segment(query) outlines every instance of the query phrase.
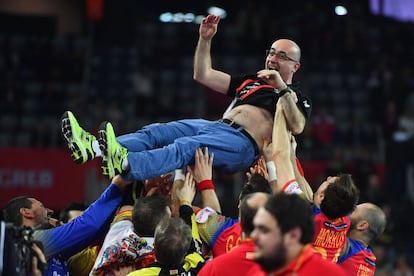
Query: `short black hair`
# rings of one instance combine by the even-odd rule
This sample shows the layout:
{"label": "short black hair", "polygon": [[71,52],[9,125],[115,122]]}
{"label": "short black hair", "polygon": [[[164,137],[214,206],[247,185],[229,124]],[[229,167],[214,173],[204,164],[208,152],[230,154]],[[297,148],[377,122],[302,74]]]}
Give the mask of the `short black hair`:
{"label": "short black hair", "polygon": [[59,218],[62,222],[67,223],[69,219],[69,212],[72,211],[82,211],[86,210],[88,206],[85,203],[81,202],[70,202],[62,208],[61,212],[60,210]]}
{"label": "short black hair", "polygon": [[338,178],[335,182],[328,185],[324,192],[324,197],[321,203],[320,210],[325,214],[327,218],[332,219],[340,218],[349,214],[354,210],[359,199],[359,190],[355,184],[350,174],[339,174]]}
{"label": "short black hair", "polygon": [[170,204],[166,196],[160,195],[155,195],[153,196],[145,197],[141,197],[136,200],[134,206],[132,214],[132,219],[134,230],[139,236],[144,237],[153,237],[154,235],[155,229],[159,222],[164,218],[168,217],[168,213],[167,208]]}
{"label": "short black hair", "polygon": [[251,194],[257,192],[261,192],[269,194],[272,194],[272,189],[269,182],[261,175],[257,173],[253,173],[249,178],[245,184],[243,186],[239,196],[239,200],[243,200],[243,199],[246,195]]}
{"label": "short black hair", "polygon": [[14,224],[16,226],[22,226],[23,221],[22,216],[20,213],[20,209],[22,208],[26,208],[31,209],[32,207],[32,201],[30,200],[30,196],[25,195],[23,196],[19,196],[14,198],[10,200],[4,208],[3,211],[3,219],[5,222],[9,222]]}
{"label": "short black hair", "polygon": [[[256,214],[259,207],[257,206],[251,206],[248,202],[249,199],[253,197],[255,193],[250,193],[252,194],[247,194],[242,200],[240,206],[240,221],[241,227],[244,233],[249,236],[254,229],[253,219]],[[267,195],[270,197],[270,194]]]}
{"label": "short black hair", "polygon": [[282,233],[283,234],[297,227],[301,228],[302,234],[300,242],[303,244],[312,243],[314,236],[314,219],[312,209],[308,202],[297,194],[288,194],[281,192],[270,197],[263,207],[277,220],[277,221]]}

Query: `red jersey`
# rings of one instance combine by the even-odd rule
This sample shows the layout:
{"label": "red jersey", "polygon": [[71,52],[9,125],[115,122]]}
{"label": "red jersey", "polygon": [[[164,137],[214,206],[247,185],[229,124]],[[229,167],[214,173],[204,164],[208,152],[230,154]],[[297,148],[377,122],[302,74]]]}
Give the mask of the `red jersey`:
{"label": "red jersey", "polygon": [[339,218],[331,220],[326,217],[321,211],[320,209],[313,205],[314,218],[315,224],[315,230],[314,239],[312,245],[315,251],[321,255],[323,259],[329,260],[336,263],[346,243],[347,233],[350,227],[350,217],[349,215]]}
{"label": "red jersey", "polygon": [[224,253],[228,252],[234,247],[239,244],[240,240],[241,230],[239,220],[228,217],[222,216],[212,209],[207,207],[197,211],[196,219],[199,233],[202,240],[208,245],[211,250],[214,257],[218,256]]}
{"label": "red jersey", "polygon": [[214,258],[210,261],[206,263],[199,273],[196,275],[202,276],[206,276],[223,275],[230,276],[247,275],[247,272],[253,268],[251,267],[256,267],[256,269],[260,269],[260,266],[253,259],[255,248],[255,243],[250,239],[239,242],[239,246],[233,248],[230,252]]}
{"label": "red jersey", "polygon": [[240,240],[241,230],[240,222],[236,222],[236,223],[222,231],[218,236],[214,243],[213,247],[212,248],[212,253],[214,257],[216,257],[222,255],[222,254],[230,252],[232,249],[240,244]]}
{"label": "red jersey", "polygon": [[344,276],[349,275],[338,265],[323,259],[314,251],[310,245],[306,245],[301,254],[285,267],[278,271],[271,273],[270,274],[259,269],[255,265],[246,275],[252,275],[265,276],[269,275],[276,276],[287,276],[293,275],[298,276],[321,275],[327,275]]}
{"label": "red jersey", "polygon": [[354,239],[348,238],[347,247],[344,254],[339,258],[338,263],[349,275],[364,276],[374,276],[376,265],[375,267],[376,258],[372,251],[368,248],[367,248],[360,242]]}

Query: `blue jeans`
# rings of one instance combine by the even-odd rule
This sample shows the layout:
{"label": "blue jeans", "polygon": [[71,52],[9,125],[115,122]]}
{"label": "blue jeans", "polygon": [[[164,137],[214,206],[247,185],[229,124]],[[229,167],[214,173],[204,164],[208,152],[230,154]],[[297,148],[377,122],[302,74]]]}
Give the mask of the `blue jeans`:
{"label": "blue jeans", "polygon": [[208,147],[209,153],[214,153],[213,167],[231,173],[248,169],[260,155],[256,152],[252,142],[238,129],[217,121],[210,121],[202,119],[187,119],[165,123],[155,124],[151,124],[134,133],[127,134],[117,137],[118,142],[123,146],[128,149],[128,161],[130,165],[130,171],[123,175],[124,180],[143,180],[150,179],[186,166],[194,163],[194,158],[195,152],[198,147],[203,148]]}

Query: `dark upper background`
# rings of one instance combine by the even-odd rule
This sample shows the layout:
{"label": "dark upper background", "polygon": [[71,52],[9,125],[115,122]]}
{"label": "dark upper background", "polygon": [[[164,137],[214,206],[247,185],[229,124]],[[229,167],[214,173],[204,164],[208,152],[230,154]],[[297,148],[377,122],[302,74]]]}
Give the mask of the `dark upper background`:
{"label": "dark upper background", "polygon": [[[0,0],[0,147],[64,148],[59,132],[59,116],[67,109],[74,111],[82,125],[93,132],[102,120],[112,121],[118,134],[134,131],[147,123],[197,117],[218,119],[230,100],[207,89],[192,81],[192,59],[198,36],[198,23],[159,23],[159,14],[168,11],[206,15],[208,6],[215,5],[227,10],[227,17],[222,20],[212,46],[213,67],[231,73],[253,73],[263,67],[265,50],[276,38],[285,37],[296,40],[302,49],[302,66],[296,77],[302,84],[303,92],[309,95],[314,104],[313,113],[303,134],[298,136],[298,155],[300,159],[313,165],[306,172],[315,188],[325,176],[347,171],[353,174],[361,190],[361,201],[370,201],[381,205],[389,214],[388,231],[380,244],[387,246],[390,261],[405,252],[409,261],[413,260],[412,220],[408,218],[413,210],[414,186],[413,173],[414,96],[413,59],[414,24],[371,14],[368,1],[245,1],[156,1],[110,0],[104,1],[103,18],[96,21],[88,19],[84,1],[26,0]],[[227,182],[218,191],[221,196],[235,196],[241,178],[216,174],[216,182]],[[343,3],[348,9],[348,16],[336,16],[333,11],[334,5]],[[379,267],[386,267],[394,264],[379,261]],[[321,162],[323,170],[315,172]],[[388,2],[379,0],[385,7]],[[394,6],[403,1],[393,1]]]}

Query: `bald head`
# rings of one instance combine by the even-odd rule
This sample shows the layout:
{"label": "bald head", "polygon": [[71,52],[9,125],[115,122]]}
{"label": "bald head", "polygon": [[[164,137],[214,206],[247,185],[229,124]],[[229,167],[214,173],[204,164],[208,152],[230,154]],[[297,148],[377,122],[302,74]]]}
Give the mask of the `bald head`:
{"label": "bald head", "polygon": [[379,236],[384,232],[386,225],[386,216],[382,209],[376,205],[371,203],[363,203],[359,204],[351,215],[351,229],[353,230],[362,231],[366,241],[368,244]]}
{"label": "bald head", "polygon": [[265,61],[265,69],[274,70],[278,71],[281,77],[287,84],[291,84],[293,79],[293,75],[298,71],[300,67],[301,51],[298,45],[294,41],[287,39],[280,39],[273,42],[270,48]]}
{"label": "bald head", "polygon": [[292,40],[288,39],[278,39],[272,44],[272,48],[279,49],[284,49],[287,55],[292,58],[299,62],[300,62],[301,56],[301,50],[297,43]]}

